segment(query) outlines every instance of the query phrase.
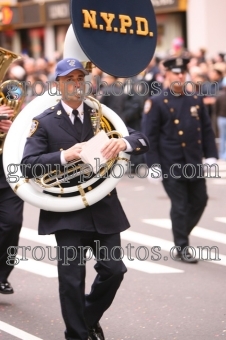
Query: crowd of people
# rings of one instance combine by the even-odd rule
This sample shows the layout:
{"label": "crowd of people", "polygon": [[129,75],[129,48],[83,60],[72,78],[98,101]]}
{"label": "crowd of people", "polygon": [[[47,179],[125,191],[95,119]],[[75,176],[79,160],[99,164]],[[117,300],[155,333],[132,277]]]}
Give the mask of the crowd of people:
{"label": "crowd of people", "polygon": [[[161,58],[156,54],[150,62],[146,69],[136,76],[131,78],[129,84],[127,78],[120,79],[105,73],[96,67],[93,68],[92,75],[92,94],[103,103],[113,109],[123,120],[127,126],[140,130],[143,110],[146,99],[151,96],[159,95],[163,89],[168,87],[167,81],[165,75],[165,69]],[[190,58],[186,80],[188,83],[185,89],[192,91],[197,91],[203,98],[206,108],[211,119],[212,126],[216,137],[220,138],[220,158],[226,161],[225,139],[226,141],[225,120],[226,116],[224,108],[225,104],[224,96],[226,85],[226,53],[218,53],[211,58],[206,56],[207,52],[202,48],[196,52],[192,52],[183,48],[183,39],[179,38],[175,38],[172,43],[172,47],[168,52],[173,55],[178,55],[182,53]],[[58,59],[51,62],[43,58],[34,59],[25,55],[22,59],[18,60],[11,65],[4,79],[13,79],[26,82],[31,85],[36,83],[35,87],[27,86],[26,95],[24,106],[34,98],[48,88],[47,82],[54,82],[54,69]],[[102,89],[96,93],[96,89],[99,82]],[[112,92],[112,84],[114,87]],[[123,88],[123,93],[120,89]]]}

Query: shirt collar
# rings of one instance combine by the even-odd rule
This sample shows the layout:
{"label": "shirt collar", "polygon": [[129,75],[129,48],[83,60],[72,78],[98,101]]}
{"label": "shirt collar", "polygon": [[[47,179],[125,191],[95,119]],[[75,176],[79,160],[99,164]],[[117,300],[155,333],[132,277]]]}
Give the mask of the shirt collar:
{"label": "shirt collar", "polygon": [[[64,102],[63,101],[62,99],[61,102],[61,103],[64,109],[70,118],[74,117],[73,113],[72,115],[73,108],[72,108],[69,106]],[[78,116],[83,119],[84,112],[84,108],[83,101],[80,106],[77,109],[79,113]]]}

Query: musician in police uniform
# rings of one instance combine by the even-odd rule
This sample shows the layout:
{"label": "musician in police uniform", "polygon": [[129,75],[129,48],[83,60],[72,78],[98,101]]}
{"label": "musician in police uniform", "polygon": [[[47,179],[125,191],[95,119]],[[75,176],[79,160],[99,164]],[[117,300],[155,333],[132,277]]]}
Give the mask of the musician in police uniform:
{"label": "musician in police uniform", "polygon": [[[0,294],[13,294],[14,292],[13,288],[8,281],[9,276],[14,267],[14,262],[7,264],[7,257],[8,259],[7,249],[11,246],[18,246],[19,236],[20,231],[22,226],[23,212],[23,202],[13,191],[7,182],[5,176],[3,168],[2,159],[2,152],[0,155]],[[13,114],[13,110],[8,106],[4,105],[0,105],[0,116],[8,119],[0,119],[0,133],[7,133],[12,123],[13,122],[9,119]]]}
{"label": "musician in police uniform", "polygon": [[[120,257],[120,232],[130,227],[129,223],[120,203],[115,189],[105,197],[98,202],[84,209],[63,213],[40,210],[39,234],[49,234],[54,233],[60,250],[60,258],[58,262],[59,282],[59,289],[62,312],[66,327],[65,337],[69,340],[105,339],[99,321],[104,312],[111,304],[123,278],[126,268]],[[62,100],[54,106],[48,109],[33,120],[30,136],[26,143],[22,163],[26,165],[31,165],[31,169],[27,169],[26,176],[33,177],[32,168],[38,163],[44,165],[49,164],[53,170],[56,164],[64,165],[73,160],[80,158],[80,153],[85,142],[92,138],[94,134],[90,119],[90,109],[82,100],[78,93],[82,93],[85,88],[81,85],[87,72],[78,60],[71,58],[65,58],[58,63],[56,69],[56,75],[62,95]],[[129,136],[122,138],[112,138],[103,146],[102,155],[108,159],[115,157],[121,150],[137,155],[148,151],[148,140],[142,133],[129,129]],[[83,247],[91,246],[94,255],[98,255],[97,244],[99,248],[99,258],[94,266],[97,274],[89,294],[85,295],[85,266],[78,264]],[[62,260],[65,259],[65,247],[75,247],[77,255],[71,250],[68,258],[74,258],[68,265],[64,265]],[[110,256],[112,250],[117,260]]]}
{"label": "musician in police uniform", "polygon": [[172,56],[163,61],[166,71],[166,80],[168,81],[169,87],[163,90],[159,96],[152,97],[145,102],[142,126],[142,130],[149,139],[150,148],[146,155],[146,161],[149,167],[149,180],[156,183],[162,181],[165,190],[171,201],[171,208],[170,215],[172,223],[172,229],[175,245],[177,248],[176,260],[181,260],[187,263],[197,263],[193,249],[189,247],[189,235],[203,214],[208,199],[205,179],[201,168],[204,156],[206,159],[205,164],[214,165],[218,156],[215,142],[215,138],[208,115],[205,110],[202,98],[194,93],[188,93],[184,86],[189,58],[185,56],[176,57]]}

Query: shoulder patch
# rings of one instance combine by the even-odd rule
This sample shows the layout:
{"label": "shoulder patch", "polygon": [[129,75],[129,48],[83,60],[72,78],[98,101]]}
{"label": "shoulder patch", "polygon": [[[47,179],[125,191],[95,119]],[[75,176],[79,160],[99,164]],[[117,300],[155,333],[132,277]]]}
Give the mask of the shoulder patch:
{"label": "shoulder patch", "polygon": [[29,138],[30,137],[34,134],[38,127],[39,123],[37,120],[33,119],[32,122],[29,134]]}
{"label": "shoulder patch", "polygon": [[149,99],[148,98],[145,102],[144,107],[144,113],[147,114],[150,110],[152,106],[152,101]]}

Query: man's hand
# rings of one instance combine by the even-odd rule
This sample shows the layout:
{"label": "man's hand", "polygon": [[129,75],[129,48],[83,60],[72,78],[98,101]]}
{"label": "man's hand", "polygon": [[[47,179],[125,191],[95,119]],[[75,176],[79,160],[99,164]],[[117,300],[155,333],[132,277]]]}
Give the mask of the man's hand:
{"label": "man's hand", "polygon": [[81,158],[80,157],[80,153],[82,150],[82,146],[86,144],[86,142],[82,142],[84,143],[78,143],[73,146],[70,148],[64,151],[63,150],[64,156],[64,157],[66,161],[67,162]]}
{"label": "man's hand", "polygon": [[12,124],[12,121],[8,120],[0,120],[0,132],[5,133],[7,133],[9,129]]}
{"label": "man's hand", "polygon": [[102,155],[108,160],[116,157],[120,151],[122,151],[126,150],[127,146],[125,142],[122,138],[110,138],[106,144],[105,144],[101,150]]}
{"label": "man's hand", "polygon": [[[12,123],[13,122],[8,119],[7,120],[3,119],[5,120],[0,120],[0,132],[3,133],[7,133]],[[13,116],[14,111],[8,106],[4,105],[0,105],[0,115],[3,114],[7,114],[9,119],[10,118]]]}
{"label": "man's hand", "polygon": [[213,157],[209,157],[211,158],[207,158],[203,161],[204,167],[203,165],[204,173],[205,177],[215,178],[219,177],[219,167],[217,163],[217,159]]}
{"label": "man's hand", "polygon": [[214,97],[207,97],[203,98],[203,100],[204,104],[208,105],[212,105],[215,104],[216,100],[216,98]]}
{"label": "man's hand", "polygon": [[212,165],[217,163],[217,159],[213,157],[209,157],[211,158],[206,158],[204,162],[204,164],[207,164]]}

